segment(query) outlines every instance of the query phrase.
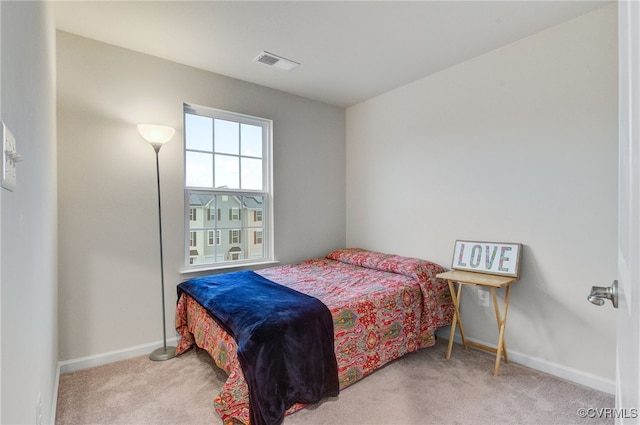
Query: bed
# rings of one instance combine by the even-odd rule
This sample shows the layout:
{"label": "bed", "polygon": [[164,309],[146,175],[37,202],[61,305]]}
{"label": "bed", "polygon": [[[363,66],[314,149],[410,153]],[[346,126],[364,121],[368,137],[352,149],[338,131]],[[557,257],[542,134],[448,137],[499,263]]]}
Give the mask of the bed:
{"label": "bed", "polygon": [[[326,257],[309,260],[298,264],[272,267],[255,272],[261,277],[315,298],[323,303],[329,311],[333,324],[333,343],[339,388],[344,389],[393,360],[413,351],[431,346],[435,343],[435,329],[450,324],[453,316],[453,308],[447,283],[434,276],[444,271],[443,267],[428,261],[353,248],[332,251]],[[229,375],[219,395],[214,398],[214,407],[225,424],[250,424],[249,389],[238,358],[236,340],[211,315],[203,306],[187,293],[180,291],[176,314],[176,328],[181,337],[175,352],[180,355],[195,344],[209,353],[217,365]],[[305,407],[304,402],[286,406],[286,415]]]}

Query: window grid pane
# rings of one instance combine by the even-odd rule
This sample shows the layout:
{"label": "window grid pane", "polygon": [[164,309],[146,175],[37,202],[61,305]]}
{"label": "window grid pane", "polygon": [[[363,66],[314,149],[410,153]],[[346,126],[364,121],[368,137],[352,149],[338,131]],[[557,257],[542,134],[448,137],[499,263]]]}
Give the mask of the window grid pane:
{"label": "window grid pane", "polygon": [[262,187],[262,159],[244,158],[244,156],[241,160],[241,172],[242,170],[241,179],[242,189],[255,190],[260,190]]}
{"label": "window grid pane", "polygon": [[216,154],[215,157],[215,184],[216,188],[221,188],[238,189],[240,186],[239,161],[239,157],[226,155]]}
{"label": "window grid pane", "polygon": [[215,137],[214,144],[216,153],[222,153],[234,155],[239,155],[240,135],[240,123],[217,119],[215,119]]}
{"label": "window grid pane", "polygon": [[262,158],[262,139],[263,141],[262,127],[245,124],[241,124],[241,155],[244,156],[258,158]]}
{"label": "window grid pane", "polygon": [[212,152],[213,130],[213,119],[209,117],[200,116],[186,113],[185,116],[185,143],[186,149],[199,151]]}
{"label": "window grid pane", "polygon": [[186,151],[185,159],[185,175],[186,185],[190,187],[201,187],[208,188],[213,186],[213,158],[212,154]]}

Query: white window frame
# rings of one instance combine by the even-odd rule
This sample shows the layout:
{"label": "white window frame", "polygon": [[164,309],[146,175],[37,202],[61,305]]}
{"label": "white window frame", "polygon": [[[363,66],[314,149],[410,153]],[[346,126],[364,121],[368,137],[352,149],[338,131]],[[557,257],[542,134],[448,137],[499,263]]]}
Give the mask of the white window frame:
{"label": "white window frame", "polygon": [[217,230],[213,229],[211,230],[207,230],[207,242],[208,246],[214,246],[219,245],[220,237],[220,230]]}
{"label": "white window frame", "polygon": [[230,240],[229,243],[232,244],[241,244],[242,242],[242,230],[240,229],[229,229],[229,236]]}
{"label": "white window frame", "polygon": [[[276,263],[273,242],[274,223],[273,216],[273,165],[272,161],[273,137],[273,124],[272,120],[190,104],[184,104],[184,113],[196,114],[213,118],[260,126],[263,128],[263,149],[262,156],[263,190],[239,190],[224,188],[213,188],[190,187],[186,185],[186,172],[184,177],[185,197],[185,256],[183,273],[196,272],[257,264]],[[248,226],[241,213],[238,219],[243,222],[244,229],[261,230],[263,235],[262,246],[264,255],[260,258],[250,258],[239,260],[224,260],[206,264],[191,264],[194,258],[189,256],[189,232],[197,229],[190,229],[189,195],[194,192],[212,194],[223,198],[234,196],[255,196],[262,197],[263,203],[262,215],[263,220],[260,227]],[[216,245],[221,245],[220,230],[226,231],[230,228],[223,225],[216,227]],[[216,212],[216,221],[218,225],[224,220],[226,214],[218,208]],[[184,149],[185,153],[185,171],[187,146],[185,141]],[[244,237],[241,232],[240,240],[249,239]],[[209,238],[207,233],[207,243]]]}

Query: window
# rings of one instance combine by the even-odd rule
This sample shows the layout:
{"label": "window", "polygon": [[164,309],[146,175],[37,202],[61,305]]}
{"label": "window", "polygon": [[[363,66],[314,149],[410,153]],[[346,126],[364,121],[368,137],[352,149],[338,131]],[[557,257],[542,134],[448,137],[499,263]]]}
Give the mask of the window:
{"label": "window", "polygon": [[194,105],[184,105],[185,176],[185,228],[189,238],[185,245],[185,264],[194,268],[212,268],[245,262],[270,261],[273,257],[272,241],[271,166],[271,146],[272,122],[268,120]]}
{"label": "window", "polygon": [[239,244],[241,243],[241,239],[240,234],[241,231],[236,229],[237,230],[230,230],[229,233],[229,239],[231,244]]}

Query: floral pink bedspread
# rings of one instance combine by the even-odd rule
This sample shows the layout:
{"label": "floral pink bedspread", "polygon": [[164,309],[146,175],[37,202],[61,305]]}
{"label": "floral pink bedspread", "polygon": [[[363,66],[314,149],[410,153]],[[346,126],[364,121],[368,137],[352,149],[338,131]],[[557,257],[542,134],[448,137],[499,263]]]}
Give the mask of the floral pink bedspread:
{"label": "floral pink bedspread", "polygon": [[[437,328],[450,324],[453,316],[453,308],[447,283],[434,276],[446,270],[439,265],[423,260],[379,253],[358,249],[343,249],[331,253],[325,258],[313,259],[299,264],[274,267],[256,271],[266,278],[317,298],[329,308],[334,320],[335,348],[341,390],[389,362],[407,353],[433,345],[435,341],[434,333]],[[215,408],[225,424],[249,423],[248,389],[236,356],[237,347],[234,339],[220,328],[217,324],[199,304],[184,293],[177,304],[176,328],[182,337],[177,348],[177,354],[181,354],[194,344],[210,353],[217,365],[230,375],[221,392],[214,400]],[[304,405],[294,405],[287,413],[299,410]]]}

